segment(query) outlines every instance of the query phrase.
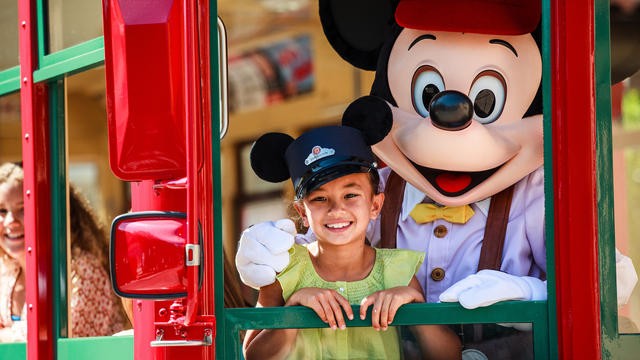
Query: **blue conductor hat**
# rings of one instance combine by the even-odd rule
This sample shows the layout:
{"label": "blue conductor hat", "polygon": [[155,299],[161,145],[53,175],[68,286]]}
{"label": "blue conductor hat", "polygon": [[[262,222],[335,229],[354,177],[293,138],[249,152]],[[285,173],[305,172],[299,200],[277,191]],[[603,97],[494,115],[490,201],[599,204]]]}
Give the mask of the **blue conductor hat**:
{"label": "blue conductor hat", "polygon": [[302,199],[305,195],[326,183],[348,174],[372,172],[377,177],[375,157],[371,151],[369,144],[363,133],[354,128],[345,126],[327,126],[308,131],[295,140],[290,136],[282,133],[268,133],[260,137],[254,144],[251,150],[250,159],[253,170],[261,179],[271,182],[279,182],[291,178],[295,191],[296,199]]}

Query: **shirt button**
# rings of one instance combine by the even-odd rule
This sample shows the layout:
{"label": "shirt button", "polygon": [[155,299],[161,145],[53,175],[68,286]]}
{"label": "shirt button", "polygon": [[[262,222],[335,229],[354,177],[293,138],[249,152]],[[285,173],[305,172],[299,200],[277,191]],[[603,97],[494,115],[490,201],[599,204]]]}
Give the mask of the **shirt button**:
{"label": "shirt button", "polygon": [[442,238],[446,236],[448,232],[447,227],[443,225],[439,225],[435,227],[433,231],[435,236],[438,238]]}
{"label": "shirt button", "polygon": [[340,292],[344,292],[344,288],[342,287],[340,287],[339,290]]}
{"label": "shirt button", "polygon": [[435,281],[440,281],[445,277],[445,273],[444,269],[440,268],[436,268],[432,270],[431,274],[431,278]]}

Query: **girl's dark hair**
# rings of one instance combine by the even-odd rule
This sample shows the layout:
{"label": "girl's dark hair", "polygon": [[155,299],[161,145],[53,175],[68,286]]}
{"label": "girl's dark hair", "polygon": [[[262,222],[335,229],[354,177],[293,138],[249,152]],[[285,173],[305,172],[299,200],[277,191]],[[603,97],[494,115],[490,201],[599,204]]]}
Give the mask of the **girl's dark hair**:
{"label": "girl's dark hair", "polygon": [[78,249],[84,251],[93,255],[100,260],[101,265],[108,275],[109,271],[109,246],[106,232],[87,200],[75,186],[69,185],[69,201],[70,245],[71,249]]}

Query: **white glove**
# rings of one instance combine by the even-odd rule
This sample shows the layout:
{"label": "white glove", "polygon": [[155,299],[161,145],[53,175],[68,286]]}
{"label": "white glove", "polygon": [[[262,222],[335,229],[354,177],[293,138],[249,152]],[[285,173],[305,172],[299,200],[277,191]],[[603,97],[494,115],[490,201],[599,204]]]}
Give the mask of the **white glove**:
{"label": "white glove", "polygon": [[546,282],[534,277],[524,276],[517,276],[494,270],[482,270],[477,273],[469,276],[459,281],[439,295],[440,302],[459,302],[464,308],[471,309],[488,306],[501,301],[512,300],[546,300],[547,296]]}
{"label": "white glove", "polygon": [[631,259],[621,253],[616,248],[616,274],[617,296],[617,301],[619,307],[627,303],[638,280],[638,277]]}
{"label": "white glove", "polygon": [[275,281],[276,274],[284,269],[289,264],[289,255],[288,251],[293,245],[296,232],[294,223],[288,219],[282,219],[275,222],[270,221],[261,223],[254,225],[243,231],[239,243],[238,250],[236,256],[236,265],[241,279],[246,285],[257,288],[271,284]]}

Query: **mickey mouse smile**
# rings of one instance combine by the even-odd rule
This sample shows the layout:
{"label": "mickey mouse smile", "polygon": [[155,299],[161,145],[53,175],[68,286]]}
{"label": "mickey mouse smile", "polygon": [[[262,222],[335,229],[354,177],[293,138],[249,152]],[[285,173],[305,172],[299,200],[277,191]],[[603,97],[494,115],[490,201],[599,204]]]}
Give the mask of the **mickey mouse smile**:
{"label": "mickey mouse smile", "polygon": [[491,169],[475,172],[463,172],[443,170],[425,167],[410,161],[413,166],[420,172],[431,185],[444,195],[454,197],[465,193],[484,181],[496,172],[502,165]]}

